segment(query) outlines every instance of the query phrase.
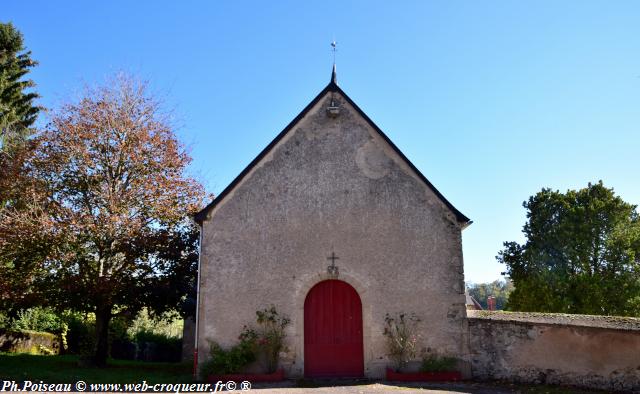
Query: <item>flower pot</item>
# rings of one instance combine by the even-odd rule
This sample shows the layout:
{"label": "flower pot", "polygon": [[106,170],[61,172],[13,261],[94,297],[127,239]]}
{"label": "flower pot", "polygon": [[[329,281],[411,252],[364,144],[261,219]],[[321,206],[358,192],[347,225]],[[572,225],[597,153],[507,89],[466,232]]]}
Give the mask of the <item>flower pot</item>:
{"label": "flower pot", "polygon": [[391,381],[419,382],[438,381],[458,381],[462,379],[461,373],[457,371],[424,372],[411,372],[407,373],[397,372],[388,368],[386,370],[386,380]]}
{"label": "flower pot", "polygon": [[284,370],[279,369],[273,373],[256,374],[246,373],[229,374],[217,375],[209,375],[206,380],[210,383],[214,383],[218,381],[226,382],[229,381],[233,381],[239,383],[244,381],[248,381],[252,383],[265,382],[276,382],[284,380],[285,376],[284,374]]}

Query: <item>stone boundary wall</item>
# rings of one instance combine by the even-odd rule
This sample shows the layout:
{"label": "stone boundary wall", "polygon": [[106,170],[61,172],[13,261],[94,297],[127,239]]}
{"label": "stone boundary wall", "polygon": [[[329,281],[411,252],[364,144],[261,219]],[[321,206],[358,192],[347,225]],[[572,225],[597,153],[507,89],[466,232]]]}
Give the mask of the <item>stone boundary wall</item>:
{"label": "stone boundary wall", "polygon": [[60,340],[58,336],[50,333],[30,331],[24,330],[20,331],[6,330],[0,330],[0,351],[5,352],[19,353],[46,354],[46,349],[51,351],[55,354],[60,354]]}
{"label": "stone boundary wall", "polygon": [[501,379],[518,382],[571,385],[616,391],[621,390],[640,391],[640,319],[615,317],[513,312],[468,311],[468,321],[470,333],[470,359],[473,378],[482,380],[491,379]]}

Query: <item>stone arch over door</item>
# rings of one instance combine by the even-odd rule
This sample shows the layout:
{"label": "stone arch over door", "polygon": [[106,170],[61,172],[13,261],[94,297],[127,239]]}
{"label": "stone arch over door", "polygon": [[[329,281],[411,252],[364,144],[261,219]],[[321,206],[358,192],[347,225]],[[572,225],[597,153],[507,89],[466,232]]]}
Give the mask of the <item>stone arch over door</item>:
{"label": "stone arch over door", "polygon": [[356,289],[346,282],[335,279],[328,279],[318,283],[310,289],[305,298],[304,309],[304,374],[308,377],[362,377],[364,373],[364,354],[362,301]]}

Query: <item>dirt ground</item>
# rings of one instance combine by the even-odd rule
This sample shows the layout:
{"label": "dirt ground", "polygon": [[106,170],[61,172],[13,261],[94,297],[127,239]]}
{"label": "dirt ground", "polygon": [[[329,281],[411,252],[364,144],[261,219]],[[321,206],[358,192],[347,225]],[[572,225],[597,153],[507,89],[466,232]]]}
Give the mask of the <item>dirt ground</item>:
{"label": "dirt ground", "polygon": [[250,390],[262,394],[274,394],[278,393],[289,394],[300,394],[304,393],[323,394],[376,394],[385,393],[408,394],[460,394],[464,393],[475,394],[483,394],[496,393],[501,394],[524,393],[546,393],[550,394],[569,393],[577,394],[582,393],[598,393],[598,391],[588,391],[566,387],[527,385],[517,385],[505,383],[481,383],[471,382],[449,383],[439,383],[427,384],[421,383],[365,382],[290,382],[276,385],[260,384],[254,385]]}

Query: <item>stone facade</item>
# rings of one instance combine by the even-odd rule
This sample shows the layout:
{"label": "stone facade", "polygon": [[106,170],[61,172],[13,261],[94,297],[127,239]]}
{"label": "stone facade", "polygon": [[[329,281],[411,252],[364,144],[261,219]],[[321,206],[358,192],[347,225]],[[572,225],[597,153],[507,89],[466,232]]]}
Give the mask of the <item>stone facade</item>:
{"label": "stone facade", "polygon": [[[383,334],[385,313],[414,312],[421,318],[419,347],[421,351],[445,354],[468,360],[468,333],[465,304],[461,230],[470,222],[438,193],[343,92],[332,82],[314,101],[213,204],[200,214],[203,240],[202,244],[199,288],[198,345],[200,364],[208,357],[209,339],[226,347],[236,343],[243,326],[255,322],[255,311],[272,305],[292,319],[287,331],[287,351],[282,354],[282,363],[289,377],[303,376],[304,367],[304,303],[307,293],[315,284],[329,278],[327,257],[335,250],[340,279],[354,287],[362,300],[365,377],[381,378],[389,362]],[[340,109],[337,117],[325,110],[332,102]]]}
{"label": "stone facade", "polygon": [[521,382],[571,385],[615,391],[622,390],[640,391],[640,319],[593,316],[529,313],[508,313],[477,311],[469,311],[471,364],[473,377],[479,379],[497,379]]}

